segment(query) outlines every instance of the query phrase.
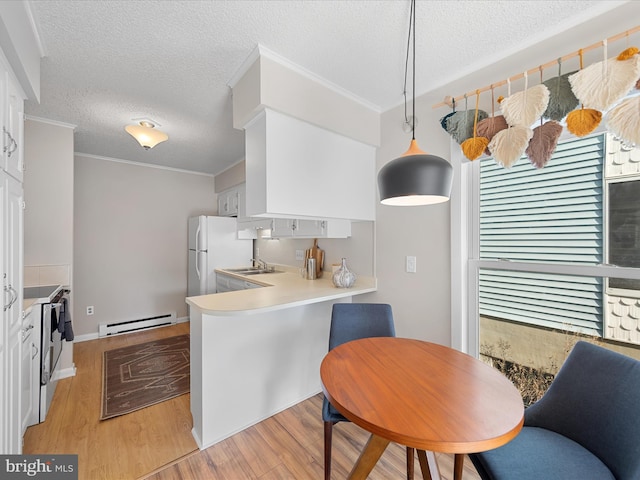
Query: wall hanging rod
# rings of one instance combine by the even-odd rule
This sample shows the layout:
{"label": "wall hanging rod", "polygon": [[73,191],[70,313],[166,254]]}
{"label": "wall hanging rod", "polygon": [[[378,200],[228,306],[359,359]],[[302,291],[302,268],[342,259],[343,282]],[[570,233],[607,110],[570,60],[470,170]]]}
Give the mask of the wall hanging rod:
{"label": "wall hanging rod", "polygon": [[[532,75],[540,72],[540,71],[558,64],[559,59],[563,63],[568,60],[579,55],[581,51],[585,53],[600,47],[604,45],[604,40],[573,52],[564,56],[531,69],[527,71],[527,75]],[[497,88],[504,85],[509,81],[513,82],[524,77],[524,73],[520,73],[509,78],[466,93],[458,96],[453,99],[457,104],[466,97],[471,97],[477,94]],[[606,43],[612,43],[622,39],[640,31],[640,25],[606,39]],[[433,109],[445,106],[451,106],[445,100],[432,106]]]}

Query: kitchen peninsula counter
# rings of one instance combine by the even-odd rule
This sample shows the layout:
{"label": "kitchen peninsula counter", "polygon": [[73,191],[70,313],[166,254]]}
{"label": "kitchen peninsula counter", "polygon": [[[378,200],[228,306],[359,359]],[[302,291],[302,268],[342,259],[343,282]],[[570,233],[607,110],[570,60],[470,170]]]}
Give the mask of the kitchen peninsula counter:
{"label": "kitchen peninsula counter", "polygon": [[353,287],[347,289],[343,288],[337,288],[332,284],[330,272],[325,272],[321,278],[313,280],[306,280],[292,267],[278,267],[284,271],[246,276],[239,275],[224,269],[216,270],[227,275],[234,276],[261,285],[261,288],[192,297],[185,299],[189,305],[197,308],[204,313],[215,315],[226,315],[231,316],[253,314],[341,298],[372,292],[376,290],[376,279],[372,277],[358,277]]}
{"label": "kitchen peninsula counter", "polygon": [[191,367],[191,411],[193,418],[193,435],[200,449],[204,449],[321,391],[319,371],[321,362],[327,352],[331,312],[333,303],[351,302],[353,296],[376,291],[376,282],[374,277],[358,277],[352,289],[341,289],[333,286],[330,272],[325,272],[322,278],[314,280],[303,279],[295,268],[276,266],[281,272],[243,276],[224,270],[220,272],[262,285],[264,287],[186,298],[190,307]]}

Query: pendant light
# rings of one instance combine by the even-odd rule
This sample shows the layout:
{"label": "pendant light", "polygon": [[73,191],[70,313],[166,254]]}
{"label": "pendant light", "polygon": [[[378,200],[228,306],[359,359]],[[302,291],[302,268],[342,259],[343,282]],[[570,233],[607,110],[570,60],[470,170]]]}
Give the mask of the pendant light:
{"label": "pendant light", "polygon": [[138,122],[138,125],[127,125],[125,128],[126,132],[135,138],[141,146],[147,150],[164,141],[168,140],[168,135],[160,131],[155,129],[156,124],[151,121],[143,119]]}
{"label": "pendant light", "polygon": [[391,161],[381,168],[378,174],[378,186],[381,203],[386,205],[401,206],[427,205],[444,202],[449,200],[453,176],[453,169],[450,163],[444,159],[434,155],[427,154],[418,147],[415,137],[415,42],[415,0],[411,0],[411,9],[409,35],[413,34],[413,96],[412,103],[413,115],[411,122],[412,139],[408,150],[401,156]]}

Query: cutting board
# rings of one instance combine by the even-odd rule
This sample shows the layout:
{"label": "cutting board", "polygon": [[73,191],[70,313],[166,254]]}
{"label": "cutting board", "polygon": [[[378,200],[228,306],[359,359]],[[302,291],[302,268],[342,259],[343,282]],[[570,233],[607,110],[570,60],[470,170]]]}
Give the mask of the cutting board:
{"label": "cutting board", "polygon": [[315,259],[316,269],[316,278],[320,278],[322,276],[324,259],[324,251],[318,247],[318,240],[314,238],[314,243],[312,247],[306,250],[305,259],[305,267],[307,263],[307,260],[311,258]]}

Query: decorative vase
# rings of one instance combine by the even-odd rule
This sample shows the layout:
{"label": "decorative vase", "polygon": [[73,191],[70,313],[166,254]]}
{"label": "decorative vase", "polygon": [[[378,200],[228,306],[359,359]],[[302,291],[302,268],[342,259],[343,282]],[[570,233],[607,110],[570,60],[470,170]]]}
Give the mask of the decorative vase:
{"label": "decorative vase", "polygon": [[352,287],[356,279],[356,275],[348,269],[346,262],[346,258],[342,258],[342,262],[340,267],[336,270],[332,277],[332,281],[335,287],[340,288],[348,288]]}

